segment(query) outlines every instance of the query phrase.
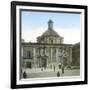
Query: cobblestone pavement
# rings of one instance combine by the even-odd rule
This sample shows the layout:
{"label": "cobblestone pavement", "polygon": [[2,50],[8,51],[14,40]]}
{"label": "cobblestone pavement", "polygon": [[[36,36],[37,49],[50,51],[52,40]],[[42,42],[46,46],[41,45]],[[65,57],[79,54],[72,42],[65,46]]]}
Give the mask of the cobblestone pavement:
{"label": "cobblestone pavement", "polygon": [[27,74],[27,78],[35,78],[48,77],[57,77],[57,72],[59,71],[60,75],[60,77],[67,76],[79,76],[80,74],[80,70],[79,69],[69,70],[64,70],[64,74],[63,75],[61,70],[55,70],[56,71],[49,69],[44,70],[46,69],[43,70],[39,69],[25,69],[24,72],[25,70]]}

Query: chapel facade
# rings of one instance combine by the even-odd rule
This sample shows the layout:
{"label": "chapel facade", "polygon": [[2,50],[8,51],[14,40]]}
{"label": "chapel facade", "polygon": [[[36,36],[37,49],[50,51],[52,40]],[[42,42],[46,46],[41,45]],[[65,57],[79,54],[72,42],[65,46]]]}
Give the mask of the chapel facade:
{"label": "chapel facade", "polygon": [[40,36],[37,37],[37,41],[36,43],[28,42],[30,43],[23,42],[21,43],[22,57],[21,56],[22,60],[22,66],[26,68],[50,68],[52,69],[53,67],[58,68],[59,68],[62,63],[64,66],[71,65],[72,61],[72,44],[65,44],[63,43],[64,39],[64,38],[57,33],[53,28],[53,22],[54,21],[50,20],[48,22],[48,27],[46,31]]}

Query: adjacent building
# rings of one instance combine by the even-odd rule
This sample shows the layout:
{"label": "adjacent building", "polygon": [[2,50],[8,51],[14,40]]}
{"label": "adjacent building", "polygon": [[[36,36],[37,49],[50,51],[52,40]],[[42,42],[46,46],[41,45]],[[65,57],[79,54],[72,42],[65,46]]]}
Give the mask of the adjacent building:
{"label": "adjacent building", "polygon": [[72,50],[72,58],[73,56],[72,61],[72,65],[76,66],[80,66],[80,43],[77,43],[73,45]]}

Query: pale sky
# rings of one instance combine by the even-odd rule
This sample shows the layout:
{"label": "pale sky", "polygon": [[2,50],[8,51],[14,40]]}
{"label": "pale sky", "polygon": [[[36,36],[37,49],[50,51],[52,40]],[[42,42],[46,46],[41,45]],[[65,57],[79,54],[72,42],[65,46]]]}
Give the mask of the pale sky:
{"label": "pale sky", "polygon": [[80,42],[80,30],[81,32],[80,27],[80,14],[72,13],[63,13],[61,12],[57,13],[53,12],[55,13],[51,12],[43,12],[27,11],[22,11],[22,20],[21,24],[22,28],[21,33],[22,31],[22,39],[24,39],[26,43],[27,42],[36,42],[36,39],[37,37],[42,35],[44,31],[45,32],[48,28],[48,24],[47,23],[50,18],[54,23],[53,27],[56,32],[61,36],[64,37],[64,43],[70,44],[74,44],[78,42]]}

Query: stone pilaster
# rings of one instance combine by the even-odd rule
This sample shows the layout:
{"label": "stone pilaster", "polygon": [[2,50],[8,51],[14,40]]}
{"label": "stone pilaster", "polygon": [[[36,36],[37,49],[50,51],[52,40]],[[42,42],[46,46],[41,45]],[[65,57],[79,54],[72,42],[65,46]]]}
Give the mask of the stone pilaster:
{"label": "stone pilaster", "polygon": [[36,67],[36,49],[37,48],[33,47],[33,64],[34,66],[32,67]]}
{"label": "stone pilaster", "polygon": [[58,48],[56,48],[56,61],[58,64]]}
{"label": "stone pilaster", "polygon": [[72,47],[70,47],[70,56],[69,54],[70,58],[69,65],[72,61]]}
{"label": "stone pilaster", "polygon": [[51,58],[50,56],[51,62],[52,64],[52,46],[51,48],[51,53],[50,51],[51,56],[50,54]]}

